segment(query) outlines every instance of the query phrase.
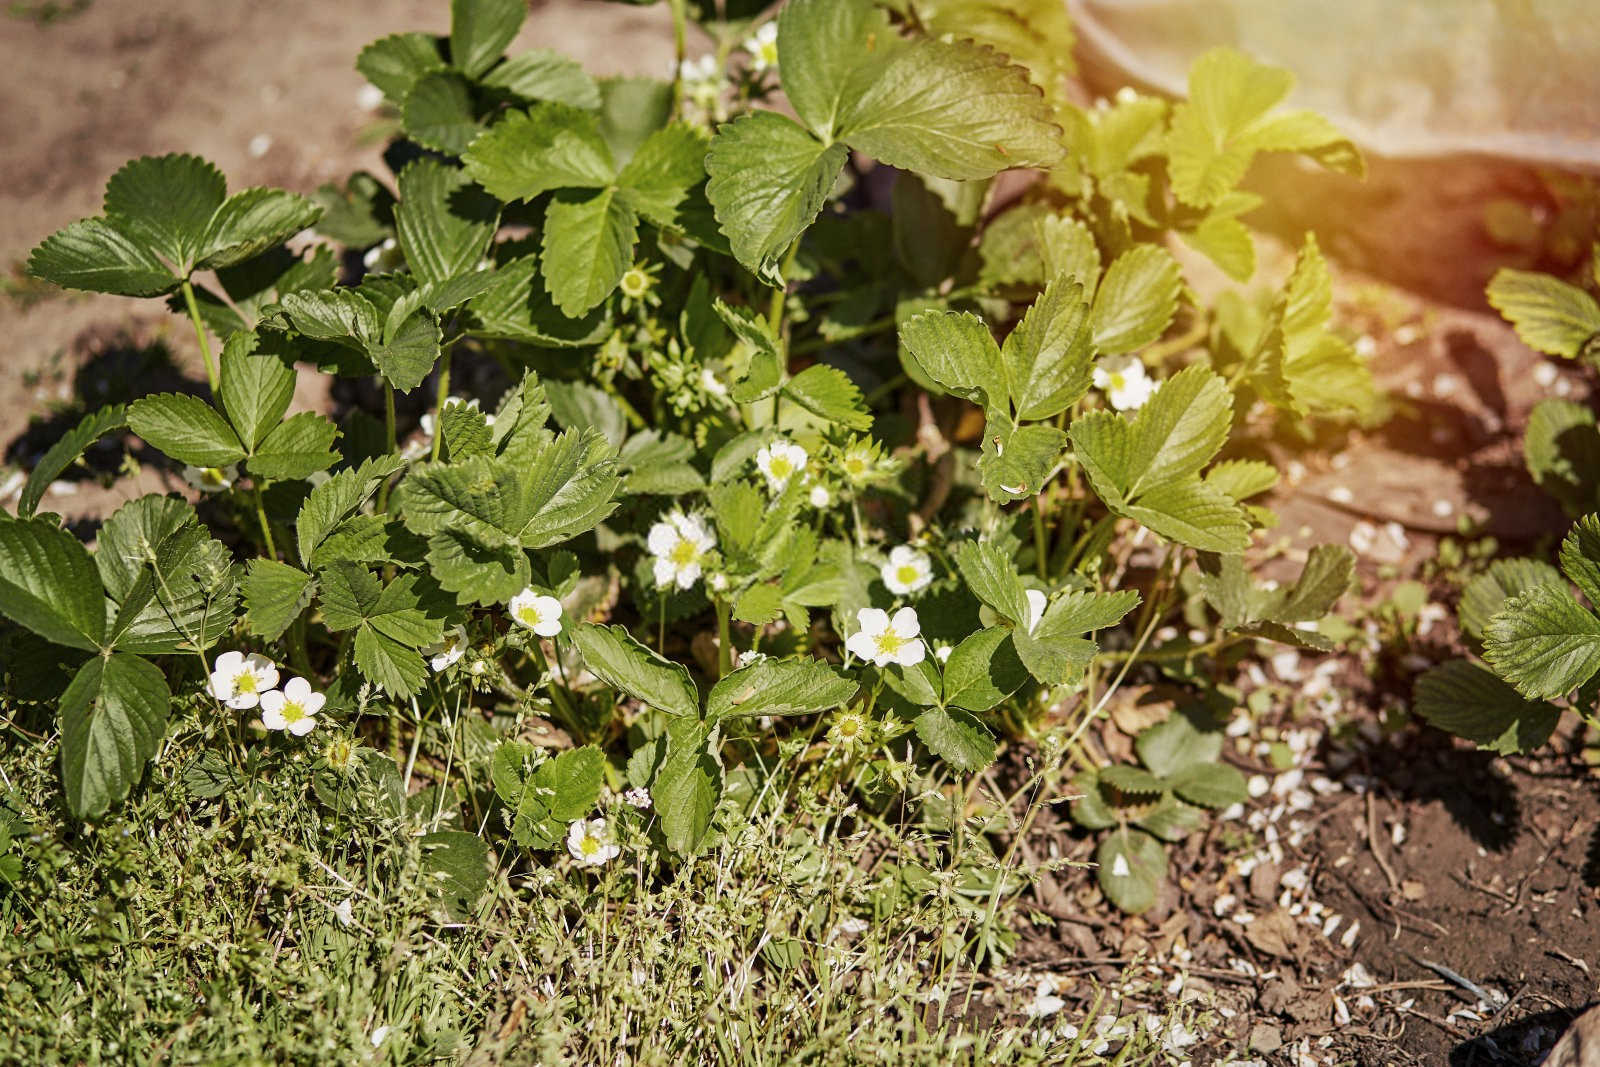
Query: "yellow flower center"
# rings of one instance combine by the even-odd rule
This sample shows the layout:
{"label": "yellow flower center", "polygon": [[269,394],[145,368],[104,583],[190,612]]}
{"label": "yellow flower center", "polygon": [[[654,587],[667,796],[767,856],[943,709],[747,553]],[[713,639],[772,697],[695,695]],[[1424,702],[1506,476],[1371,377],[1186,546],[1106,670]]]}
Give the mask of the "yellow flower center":
{"label": "yellow flower center", "polygon": [[530,627],[538,626],[543,620],[541,614],[536,606],[529,604],[520,609],[519,613],[519,618],[522,622]]}
{"label": "yellow flower center", "polygon": [[695,562],[699,554],[699,549],[695,543],[685,539],[677,542],[668,554],[668,559],[677,566],[686,566]]}
{"label": "yellow flower center", "polygon": [[257,678],[253,672],[245,671],[235,676],[233,684],[236,693],[245,694],[252,694],[257,692]]}
{"label": "yellow flower center", "polygon": [[763,42],[759,45],[758,53],[763,62],[770,66],[777,64],[778,60],[777,46],[775,42]]}
{"label": "yellow flower center", "polygon": [[920,575],[918,569],[912,565],[906,564],[898,567],[895,573],[898,583],[904,585],[911,585],[916,583]]}
{"label": "yellow flower center", "polygon": [[1119,391],[1125,388],[1127,383],[1124,375],[1120,372],[1114,372],[1109,375],[1110,386],[1112,390]]}
{"label": "yellow flower center", "polygon": [[602,845],[598,838],[590,834],[585,834],[581,840],[579,846],[580,851],[586,856],[592,856],[597,854],[601,850]]}
{"label": "yellow flower center", "polygon": [[773,477],[779,479],[785,479],[794,473],[794,466],[788,458],[783,456],[774,456],[770,463],[770,471]]}
{"label": "yellow flower center", "polygon": [[841,718],[836,725],[836,730],[841,738],[850,739],[858,735],[862,728],[862,720],[857,716],[852,715]]}
{"label": "yellow flower center", "polygon": [[908,639],[892,630],[888,630],[874,638],[880,654],[891,654],[896,652],[908,643]]}
{"label": "yellow flower center", "polygon": [[625,272],[620,283],[623,294],[632,299],[638,299],[644,296],[650,289],[651,279],[646,272],[637,268],[632,268]]}
{"label": "yellow flower center", "polygon": [[286,701],[280,710],[280,715],[286,723],[294,723],[308,717],[301,703],[293,701]]}

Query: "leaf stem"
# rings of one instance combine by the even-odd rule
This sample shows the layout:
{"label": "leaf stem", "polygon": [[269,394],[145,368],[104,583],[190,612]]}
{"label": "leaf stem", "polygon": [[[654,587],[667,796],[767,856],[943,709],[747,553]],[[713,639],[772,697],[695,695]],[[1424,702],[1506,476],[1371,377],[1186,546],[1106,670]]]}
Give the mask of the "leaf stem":
{"label": "leaf stem", "polygon": [[181,289],[203,358],[210,388],[213,395],[217,394],[219,387],[218,373],[208,339],[200,317],[196,298],[190,281],[186,278],[181,285]]}
{"label": "leaf stem", "polygon": [[[395,397],[393,386],[386,381],[384,385],[385,403],[385,430],[389,455],[398,453],[396,426]],[[379,488],[377,507],[378,513],[387,513],[390,481],[385,477]],[[440,428],[436,426],[436,432]]]}
{"label": "leaf stem", "polygon": [[687,17],[685,0],[670,0],[674,39],[675,61],[673,80],[673,113],[675,117],[683,118],[684,91],[682,73],[683,64],[686,58],[686,31]]}
{"label": "leaf stem", "polygon": [[253,479],[252,484],[252,492],[255,514],[260,526],[268,559],[277,560],[277,553],[269,522],[264,505],[262,482]]}
{"label": "leaf stem", "polygon": [[732,670],[732,651],[730,621],[730,607],[727,601],[720,597],[713,600],[718,629],[718,678],[725,676]]}
{"label": "leaf stem", "polygon": [[[581,733],[579,720],[561,687],[556,682],[556,676],[551,670],[544,654],[541,639],[535,636],[529,646],[533,652],[536,665],[541,675],[541,679],[547,679],[547,688],[553,703],[566,721],[564,725],[575,735]],[[580,742],[585,739],[579,738]]]}
{"label": "leaf stem", "polygon": [[782,323],[787,293],[788,276],[797,258],[803,235],[796,237],[786,253],[780,268],[781,283],[775,288],[769,303],[768,322],[774,336],[779,333]]}
{"label": "leaf stem", "polygon": [[[444,406],[449,394],[451,370],[451,358],[453,347],[445,347],[442,356],[435,406],[430,461],[438,462],[443,434],[442,414]],[[392,420],[392,394],[391,392],[390,407]],[[392,436],[393,432],[391,422],[391,448],[393,448]]]}

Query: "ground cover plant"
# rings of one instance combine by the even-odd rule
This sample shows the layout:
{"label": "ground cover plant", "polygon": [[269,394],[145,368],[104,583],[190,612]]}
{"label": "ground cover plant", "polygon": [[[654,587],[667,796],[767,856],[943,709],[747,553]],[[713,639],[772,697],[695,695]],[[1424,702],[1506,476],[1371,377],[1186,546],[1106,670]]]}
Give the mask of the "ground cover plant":
{"label": "ground cover plant", "polygon": [[[1325,545],[1281,586],[1258,579],[1246,557],[1277,521],[1258,501],[1279,479],[1260,443],[1379,417],[1367,367],[1333,317],[1328,264],[1309,236],[1277,291],[1203,301],[1168,248],[1182,242],[1238,281],[1256,272],[1242,180],[1257,153],[1284,152],[1358,172],[1355,149],[1316,115],[1281,107],[1288,76],[1226,50],[1197,62],[1184,104],[1134,94],[1082,108],[1066,94],[1058,57],[1029,52],[1026,32],[970,9],[794,0],[769,22],[735,9],[704,13],[718,49],[667,81],[595,79],[551,51],[507,55],[522,3],[455,2],[449,38],[404,32],[372,43],[356,61],[393,112],[392,176],[361,174],[309,196],[229,185],[197,156],[138,158],[109,178],[103,212],[43,240],[28,269],[57,285],[167,302],[205,352],[206,389],[149,395],[92,413],[41,460],[0,533],[7,709],[20,753],[7,783],[7,915],[31,931],[15,962],[103,958],[139,942],[121,977],[137,994],[15,963],[10,1010],[69,1002],[26,1054],[108,1059],[166,1041],[186,1055],[259,1027],[233,1055],[572,1058],[844,1058],[890,1047],[937,1062],[1156,1056],[1192,1018],[1103,1035],[988,1027],[968,1015],[972,977],[1015,951],[1010,908],[1041,870],[1020,848],[1038,810],[1069,795],[1075,821],[1100,835],[1095,878],[1118,908],[1148,910],[1166,878],[1167,849],[1246,796],[1246,776],[1221,757],[1239,663],[1269,644],[1330,651],[1318,625],[1352,583],[1350,550]],[[49,483],[105,436],[140,441],[184,473],[194,492],[136,499],[88,531],[39,513]],[[1184,695],[1173,715],[1141,732],[1131,761],[1105,763],[1084,738],[1130,679],[1160,680]],[[289,411],[298,376],[330,375],[357,400],[343,415]],[[257,943],[224,952],[236,914],[259,926]],[[990,181],[1007,169],[1037,176],[1019,196]],[[186,841],[151,870],[144,840]],[[991,788],[1003,752],[1024,771]]]}

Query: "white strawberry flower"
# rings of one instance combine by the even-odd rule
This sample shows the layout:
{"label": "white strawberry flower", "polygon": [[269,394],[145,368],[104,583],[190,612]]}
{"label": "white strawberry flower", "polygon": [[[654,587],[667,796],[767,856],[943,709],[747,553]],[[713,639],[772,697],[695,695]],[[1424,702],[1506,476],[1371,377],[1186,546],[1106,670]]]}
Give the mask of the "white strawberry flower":
{"label": "white strawberry flower", "polygon": [[932,580],[932,564],[929,557],[910,545],[900,545],[891,550],[888,561],[880,569],[880,575],[886,587],[897,596],[913,594],[926,587]]}
{"label": "white strawberry flower", "polygon": [[296,736],[304,736],[316,726],[316,716],[325,703],[325,696],[313,690],[304,678],[296,677],[289,680],[281,691],[275,690],[262,694],[260,701],[262,725],[269,730],[285,730]]}
{"label": "white strawberry flower", "polygon": [[185,466],[182,473],[183,480],[193,488],[205,493],[219,493],[231,488],[239,477],[238,464],[230,464],[224,467],[207,467]]}
{"label": "white strawberry flower", "polygon": [[653,570],[656,586],[661,587],[675,584],[679,589],[689,589],[701,576],[705,558],[717,545],[715,535],[701,516],[673,509],[652,526],[647,537],[647,548],[654,558]]}
{"label": "white strawberry flower", "polygon": [[424,655],[428,656],[431,669],[435,672],[441,672],[460,660],[466,651],[468,644],[466,632],[463,626],[458,625],[447,630],[440,641],[421,650]]}
{"label": "white strawberry flower", "polygon": [[778,63],[777,40],[778,27],[776,21],[769,21],[763,25],[749,38],[743,43],[743,47],[751,56],[751,69],[755,72],[760,73],[776,67]]}
{"label": "white strawberry flower", "polygon": [[1046,594],[1041,591],[1029,588],[1024,590],[1029,609],[1029,617],[1027,621],[1027,630],[1030,634],[1035,631],[1045,611],[1048,601]]}
{"label": "white strawberry flower", "polygon": [[215,660],[209,681],[209,693],[228,707],[235,710],[246,710],[257,706],[263,694],[277,686],[279,674],[273,662],[265,657],[254,653],[247,655],[235,650],[224,653]]}
{"label": "white strawberry flower", "polygon": [[581,866],[602,866],[621,853],[621,848],[611,839],[605,818],[598,817],[587,821],[581,819],[571,823],[566,843],[568,851]]}
{"label": "white strawberry flower", "polygon": [[560,633],[563,610],[560,601],[553,597],[539,594],[531,588],[526,588],[510,600],[508,610],[514,622],[532,631],[540,637],[553,637]]}
{"label": "white strawberry flower", "polygon": [[812,508],[820,510],[829,507],[832,502],[832,495],[825,485],[813,484],[808,491],[808,501]]}
{"label": "white strawberry flower", "polygon": [[648,790],[640,787],[635,787],[627,790],[623,795],[623,801],[633,808],[642,810],[650,807],[652,801]]}
{"label": "white strawberry flower", "polygon": [[756,455],[757,467],[765,477],[773,493],[781,492],[795,475],[803,471],[808,461],[808,455],[804,448],[787,439],[780,439],[762,448]]}
{"label": "white strawberry flower", "polygon": [[895,662],[903,666],[912,666],[920,662],[926,654],[926,648],[920,637],[920,625],[916,611],[909,607],[903,607],[891,618],[885,610],[873,608],[860,609],[856,614],[860,629],[846,640],[846,649],[851,654],[880,668]]}
{"label": "white strawberry flower", "polygon": [[1120,411],[1138,410],[1148,401],[1156,388],[1156,383],[1150,378],[1142,361],[1135,355],[1105,357],[1093,369],[1093,384],[1106,393],[1112,407]]}
{"label": "white strawberry flower", "polygon": [[717,376],[715,372],[709,367],[703,367],[700,372],[699,381],[702,388],[707,394],[721,398],[728,396],[728,388]]}

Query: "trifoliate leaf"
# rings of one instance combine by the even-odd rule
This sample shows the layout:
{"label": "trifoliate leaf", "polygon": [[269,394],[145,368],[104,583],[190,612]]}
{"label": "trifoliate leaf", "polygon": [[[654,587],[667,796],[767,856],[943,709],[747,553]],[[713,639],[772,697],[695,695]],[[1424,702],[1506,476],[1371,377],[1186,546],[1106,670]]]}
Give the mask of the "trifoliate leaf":
{"label": "trifoliate leaf", "polygon": [[335,632],[355,629],[354,651],[357,666],[366,678],[395,697],[409,697],[424,684],[428,673],[417,649],[436,642],[443,636],[443,603],[416,573],[401,573],[385,586],[362,564],[340,561],[319,572],[318,578],[324,623]]}
{"label": "trifoliate leaf", "polygon": [[542,248],[544,281],[562,314],[571,317],[582,316],[610,296],[631,264],[638,231],[638,217],[626,198],[613,187],[593,192],[566,191],[557,193],[548,206]]}
{"label": "trifoliate leaf", "polygon": [[1560,697],[1582,685],[1600,669],[1600,620],[1580,606],[1566,589],[1559,586],[1538,585],[1508,599],[1484,627],[1484,657],[1497,674],[1513,685],[1521,694],[1532,699]]}
{"label": "trifoliate leaf", "polygon": [[931,707],[920,713],[913,723],[919,740],[935,755],[961,773],[977,773],[993,762],[997,749],[993,734],[972,713],[956,708]]}
{"label": "trifoliate leaf", "polygon": [[170,393],[144,397],[129,406],[128,415],[129,427],[144,440],[168,456],[180,462],[201,467],[222,467],[244,458],[245,450],[234,430],[217,411],[198,397]]}
{"label": "trifoliate leaf", "polygon": [[309,605],[315,588],[312,576],[290,565],[267,559],[250,560],[243,587],[247,624],[252,632],[270,641],[278,639]]}
{"label": "trifoliate leaf", "polygon": [[122,232],[175,267],[179,277],[186,277],[203,252],[208,225],[226,198],[226,180],[213,164],[192,155],[173,154],[157,157],[144,157],[128,162],[108,180],[103,208],[107,218]]}
{"label": "trifoliate leaf", "polygon": [[698,692],[687,670],[681,665],[664,658],[642,645],[622,628],[585,624],[574,628],[571,635],[589,670],[609,685],[646,705],[686,719],[697,719],[700,705]]}
{"label": "trifoliate leaf", "polygon": [[409,89],[401,106],[402,123],[407,135],[425,147],[450,155],[462,154],[479,134],[482,129],[475,117],[470,85],[461,75],[449,70],[424,74]]}
{"label": "trifoliate leaf", "polygon": [[810,714],[833,709],[847,702],[860,688],[857,682],[840,676],[832,666],[818,659],[783,659],[765,658],[731,672],[714,685],[707,697],[707,718],[713,722],[729,715],[750,716],[773,716]]}
{"label": "trifoliate leaf", "polygon": [[1451,660],[1428,671],[1418,680],[1415,691],[1415,711],[1433,726],[1469,740],[1498,753],[1509,754],[1532,751],[1546,744],[1560,719],[1560,710],[1547,702],[1528,700],[1486,668],[1464,660]]}
{"label": "trifoliate leaf", "polygon": [[774,112],[758,110],[720,127],[711,143],[704,165],[710,179],[706,190],[722,232],[727,235],[735,257],[746,268],[772,284],[781,283],[778,266],[789,247],[814,220],[838,178],[849,152],[844,144],[824,144],[795,122]]}
{"label": "trifoliate leaf", "polygon": [[1102,354],[1114,355],[1134,351],[1158,339],[1166,330],[1176,312],[1182,277],[1177,261],[1164,249],[1154,245],[1139,245],[1117,257],[1106,271],[1095,296],[1090,324],[1094,348]]}
{"label": "trifoliate leaf", "polygon": [[1545,274],[1502,267],[1492,278],[1485,292],[1490,304],[1512,324],[1519,338],[1529,347],[1544,354],[1575,359],[1600,331],[1600,304],[1585,290]]}
{"label": "trifoliate leaf", "polygon": [[253,477],[280,480],[305,478],[334,464],[340,458],[332,447],[340,432],[335,424],[323,415],[303,411],[276,425],[259,444],[247,463],[247,469]]}
{"label": "trifoliate leaf", "polygon": [[83,650],[98,650],[106,633],[106,611],[104,590],[95,566],[83,545],[70,533],[44,519],[15,520],[0,513],[0,615],[52,642]]}
{"label": "trifoliate leaf", "polygon": [[1493,562],[1485,572],[1474,577],[1464,588],[1458,607],[1458,617],[1463,632],[1474,639],[1481,640],[1484,628],[1491,617],[1500,611],[1506,600],[1538,585],[1561,585],[1562,574],[1544,561],[1528,559],[1501,559]]}
{"label": "trifoliate leaf", "polygon": [[425,157],[410,164],[398,175],[400,201],[395,211],[396,238],[414,275],[423,283],[442,282],[474,271],[484,256],[499,222],[499,203],[471,182],[465,171]]}
{"label": "trifoliate leaf", "polygon": [[1151,908],[1158,898],[1161,884],[1166,877],[1167,857],[1164,847],[1149,834],[1124,827],[1114,831],[1102,841],[1096,852],[1097,876],[1101,890],[1116,907],[1129,914],[1138,914]]}
{"label": "trifoliate leaf", "polygon": [[450,56],[452,65],[470,78],[477,78],[499,59],[520,29],[527,13],[526,0],[451,0]]}
{"label": "trifoliate leaf", "polygon": [[32,516],[50,485],[81,456],[88,447],[105,435],[127,428],[126,405],[118,404],[104,407],[87,415],[73,428],[56,441],[45,453],[31,471],[18,500],[17,515],[23,519]]}
{"label": "trifoliate leaf", "polygon": [[62,776],[69,809],[79,818],[93,819],[126,797],[142,773],[146,762],[155,755],[165,728],[171,694],[163,674],[154,664],[136,655],[118,652],[86,661],[61,697],[58,711],[61,733]]}

